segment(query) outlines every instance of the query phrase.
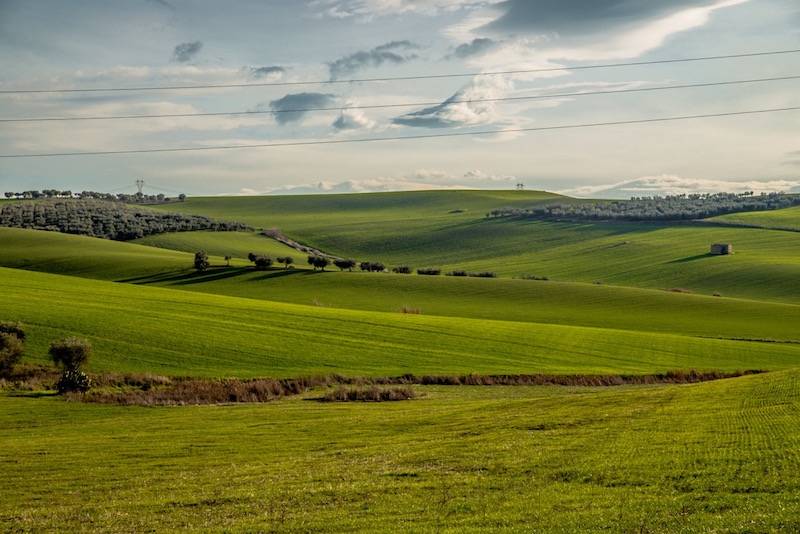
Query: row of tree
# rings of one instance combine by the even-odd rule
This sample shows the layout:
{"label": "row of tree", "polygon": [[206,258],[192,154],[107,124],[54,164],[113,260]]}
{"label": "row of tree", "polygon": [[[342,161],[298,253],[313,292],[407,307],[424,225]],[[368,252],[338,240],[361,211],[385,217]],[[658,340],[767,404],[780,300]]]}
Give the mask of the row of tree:
{"label": "row of tree", "polygon": [[[359,263],[352,259],[335,258],[332,260],[326,256],[318,255],[308,255],[307,264],[318,270],[324,271],[331,263],[342,271],[351,271],[358,266],[362,271],[371,272],[387,272],[385,265],[379,262],[363,262]],[[251,252],[248,256],[248,260],[253,264],[257,270],[266,270],[274,264],[272,257]],[[463,270],[455,270],[444,274],[447,276],[464,277],[496,278],[496,272],[470,272]],[[201,272],[207,270],[210,266],[208,255],[206,251],[201,250],[195,253],[194,268]],[[442,269],[436,267],[416,268],[417,275],[437,276],[442,274]],[[392,272],[399,274],[412,274],[415,270],[407,264],[391,268]],[[294,260],[291,256],[277,257],[277,264],[283,264],[285,269],[294,264]],[[230,264],[231,256],[225,256],[226,261]]]}
{"label": "row of tree", "polygon": [[42,190],[30,190],[18,192],[4,192],[5,199],[38,199],[90,199],[112,201],[137,204],[155,204],[179,201],[185,201],[186,195],[181,193],[176,197],[169,197],[163,194],[158,194],[154,195],[139,193],[132,194],[120,193],[116,194],[91,191],[84,191],[77,193],[67,190],[46,189]]}
{"label": "row of tree", "polygon": [[249,230],[249,226],[239,223],[212,220],[208,217],[175,213],[165,213],[122,203],[96,200],[49,200],[37,202],[0,203],[0,226],[45,230],[125,241],[160,233],[202,230],[231,231]]}
{"label": "row of tree", "polygon": [[544,205],[527,208],[503,208],[494,210],[487,214],[487,218],[510,217],[540,219],[555,219],[575,221],[592,220],[659,221],[682,220],[695,220],[736,212],[775,210],[800,205],[800,195],[791,195],[783,193],[763,193],[758,195],[748,192],[743,194],[727,193],[640,197],[636,197],[626,201],[608,201],[592,200]]}

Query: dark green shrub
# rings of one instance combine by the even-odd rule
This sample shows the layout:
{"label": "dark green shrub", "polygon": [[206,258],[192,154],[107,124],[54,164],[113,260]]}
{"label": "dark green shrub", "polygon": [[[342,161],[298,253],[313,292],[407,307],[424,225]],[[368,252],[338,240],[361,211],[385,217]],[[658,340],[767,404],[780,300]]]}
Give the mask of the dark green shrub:
{"label": "dark green shrub", "polygon": [[469,273],[470,278],[471,277],[484,278],[496,278],[497,274],[494,272],[478,272],[476,273]]}
{"label": "dark green shrub", "polygon": [[266,270],[272,265],[273,261],[271,258],[263,256],[257,256],[254,262],[256,269],[261,270]]}
{"label": "dark green shrub", "polygon": [[284,257],[279,257],[277,258],[277,262],[282,264],[287,268],[294,263],[294,259],[290,256],[286,256]]}
{"label": "dark green shrub", "polygon": [[313,258],[315,259],[312,264],[315,270],[318,268],[322,271],[324,271],[326,267],[330,264],[330,260],[325,257],[318,256]]}
{"label": "dark green shrub", "polygon": [[393,268],[392,271],[393,272],[397,274],[411,274],[413,269],[409,266],[405,265],[401,265]]}
{"label": "dark green shrub", "polygon": [[76,370],[81,368],[88,360],[92,351],[91,345],[87,340],[75,337],[65,338],[65,339],[53,342],[50,346],[49,351],[51,358],[55,364],[63,366],[65,370]]}
{"label": "dark green shrub", "polygon": [[462,277],[466,277],[468,273],[464,270],[455,270],[448,273],[447,272],[447,276]]}
{"label": "dark green shrub", "polygon": [[79,369],[67,369],[62,374],[56,386],[57,390],[60,394],[71,392],[87,392],[91,387],[91,380],[84,372]]}
{"label": "dark green shrub", "polygon": [[434,268],[430,267],[428,268],[423,268],[417,269],[417,274],[420,275],[424,275],[437,276],[441,274],[441,269],[439,268]]}
{"label": "dark green shrub", "polygon": [[208,258],[207,252],[201,250],[201,251],[196,252],[194,259],[194,268],[199,271],[202,272],[208,269],[210,265]]}
{"label": "dark green shrub", "polygon": [[19,322],[0,321],[0,334],[10,334],[16,336],[19,340],[24,342],[26,338],[26,335],[23,324]]}
{"label": "dark green shrub", "polygon": [[337,259],[332,263],[342,271],[346,269],[350,271],[356,266],[356,261],[352,259]]}
{"label": "dark green shrub", "polygon": [[23,341],[14,334],[6,333],[0,333],[0,376],[5,376],[9,374],[22,357],[24,349]]}

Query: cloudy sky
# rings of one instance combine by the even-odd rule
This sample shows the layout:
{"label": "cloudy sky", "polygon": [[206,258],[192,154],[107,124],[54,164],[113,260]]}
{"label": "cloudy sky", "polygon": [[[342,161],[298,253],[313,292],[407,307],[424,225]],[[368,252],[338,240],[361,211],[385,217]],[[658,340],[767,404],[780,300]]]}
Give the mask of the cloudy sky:
{"label": "cloudy sky", "polygon": [[[176,91],[0,94],[0,118],[175,114],[260,111],[249,115],[92,121],[0,123],[0,154],[98,151],[396,137],[513,129],[794,106],[800,106],[800,80],[735,86],[491,102],[486,99],[603,91],[795,75],[800,75],[800,54],[707,62],[486,76],[352,83],[347,80],[533,69],[717,55],[800,48],[800,7],[797,0],[243,0],[227,4],[213,0],[0,0],[0,90],[334,81],[338,83]],[[123,190],[139,178],[164,190],[201,194],[236,194],[369,191],[444,188],[510,188],[516,184],[586,196],[628,196],[642,193],[729,190],[800,190],[800,111],[766,115],[615,127],[380,142],[217,151],[44,158],[0,159],[0,190],[51,188]],[[407,107],[374,108],[369,106],[408,103]]]}

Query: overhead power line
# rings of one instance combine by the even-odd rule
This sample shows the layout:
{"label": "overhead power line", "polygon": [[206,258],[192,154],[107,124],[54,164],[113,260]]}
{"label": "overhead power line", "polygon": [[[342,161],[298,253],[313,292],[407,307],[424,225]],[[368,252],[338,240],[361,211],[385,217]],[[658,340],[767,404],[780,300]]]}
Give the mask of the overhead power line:
{"label": "overhead power line", "polygon": [[0,158],[28,158],[74,156],[92,156],[155,153],[193,152],[208,151],[287,147],[322,145],[331,145],[376,142],[412,140],[489,135],[495,134],[536,132],[630,125],[669,122],[722,117],[743,116],[795,111],[800,111],[800,106],[791,107],[738,111],[718,113],[676,116],[630,120],[520,128],[459,132],[452,132],[437,134],[426,134],[406,136],[302,141],[196,147],[186,147],[75,152],[16,154],[2,154]]}
{"label": "overhead power line", "polygon": [[88,88],[65,88],[23,89],[19,90],[9,89],[0,90],[0,94],[38,94],[61,93],[104,92],[176,91],[182,90],[218,89],[258,87],[277,87],[381,82],[495,76],[599,69],[709,61],[759,57],[783,55],[800,53],[800,49],[782,50],[671,59],[602,64],[495,71],[406,76],[347,79],[340,79],[225,84],[172,85],[168,86],[112,87]]}
{"label": "overhead power line", "polygon": [[[417,102],[329,107],[320,107],[272,110],[259,110],[224,112],[179,113],[167,114],[136,114],[132,115],[53,117],[29,118],[0,118],[0,123],[43,122],[149,119],[174,118],[187,118],[225,116],[249,116],[271,114],[341,111],[356,109],[360,110],[434,106],[443,104],[441,100],[433,102]],[[446,100],[447,104],[513,102],[531,100],[540,100],[598,95],[604,95],[689,89],[796,80],[800,79],[800,74],[788,76],[687,84],[607,90],[529,95],[525,96]]]}

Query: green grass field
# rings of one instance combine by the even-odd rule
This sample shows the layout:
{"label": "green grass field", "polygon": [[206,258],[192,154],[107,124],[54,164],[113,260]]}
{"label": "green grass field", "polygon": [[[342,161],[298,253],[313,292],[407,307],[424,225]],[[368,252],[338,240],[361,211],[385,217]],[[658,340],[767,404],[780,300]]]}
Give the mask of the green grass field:
{"label": "green grass field", "polygon": [[[800,306],[602,285],[503,279],[407,276],[384,273],[315,272],[302,268],[286,270],[279,268],[264,272],[256,271],[240,262],[229,269],[214,268],[205,273],[196,273],[191,269],[192,255],[131,244],[31,230],[0,229],[0,243],[5,253],[0,265],[108,280],[121,280],[176,289],[320,307],[398,313],[405,307],[415,309],[426,315],[519,322],[545,323],[714,337],[789,340],[800,340],[796,327],[800,320]],[[230,240],[244,251],[252,245],[284,246],[258,235],[231,233],[190,232],[185,234],[167,234],[163,240],[173,244],[212,244],[207,249],[219,254],[225,251],[214,247]],[[220,267],[224,262],[217,256],[213,262]]]}
{"label": "green grass field", "polygon": [[166,408],[114,407],[63,402],[56,399],[0,396],[0,445],[4,484],[0,485],[0,524],[18,531],[79,531],[328,532],[416,531],[478,532],[499,529],[515,532],[792,532],[800,529],[800,409],[800,374],[793,371],[687,386],[607,388],[513,388],[491,387],[420,388],[426,396],[408,403],[327,405],[297,398],[263,405]]}
{"label": "green grass field", "polygon": [[800,231],[800,207],[794,207],[785,209],[772,211],[739,213],[726,215],[710,219],[713,221],[736,224],[740,224],[765,228],[784,229],[794,231]]}
{"label": "green grass field", "polygon": [[[398,403],[319,404],[320,389],[265,404],[165,407],[117,406],[68,402],[48,391],[13,391],[0,379],[0,532],[68,531],[337,532],[348,531],[483,532],[488,530],[566,532],[790,532],[800,530],[800,233],[773,229],[679,224],[582,224],[484,219],[489,209],[559,199],[542,193],[478,191],[301,197],[201,198],[162,207],[283,230],[290,237],[339,255],[398,264],[498,271],[502,278],[487,279],[308,270],[303,255],[256,233],[191,232],[159,235],[129,243],[29,230],[0,228],[0,320],[24,321],[28,334],[25,363],[46,363],[48,343],[64,336],[86,337],[95,347],[88,371],[203,377],[293,377],[336,374],[360,376],[483,374],[648,374],[680,369],[723,370],[763,369],[769,373],[698,384],[608,387],[414,387],[421,397]],[[254,271],[245,259],[248,252],[295,257],[298,269]],[[786,210],[745,216],[765,227],[780,228],[795,215]],[[214,267],[201,274],[192,269],[193,251],[207,249]],[[718,241],[733,242],[736,255],[708,257],[708,245]],[[551,282],[511,279],[523,273],[551,277]],[[224,267],[224,255],[235,256],[231,267]]]}
{"label": "green grass field", "polygon": [[4,295],[3,314],[31,326],[31,361],[44,361],[48,341],[71,334],[91,339],[96,349],[92,370],[154,372],[167,375],[292,377],[319,374],[372,375],[482,373],[645,373],[692,368],[734,370],[753,368],[772,370],[793,367],[800,359],[800,344],[747,342],[628,330],[385,313],[306,306],[90,280],[0,268],[0,293]]}
{"label": "green grass field", "polygon": [[251,252],[264,255],[274,259],[284,256],[290,256],[301,265],[306,265],[306,255],[272,239],[248,232],[225,232],[201,231],[199,232],[187,232],[160,234],[136,240],[133,243],[166,249],[193,253],[199,250],[205,250],[210,255],[219,257],[230,256],[235,258],[246,259]]}
{"label": "green grass field", "polygon": [[[178,205],[167,206],[189,213],[210,215],[222,219],[238,220],[257,226],[279,228],[289,236],[329,252],[362,260],[379,260],[391,265],[408,264],[417,267],[438,266],[447,270],[461,268],[474,271],[494,271],[504,276],[538,275],[561,281],[595,282],[649,288],[683,288],[705,294],[720,293],[727,296],[800,303],[800,237],[798,233],[763,229],[686,225],[614,223],[569,223],[484,219],[485,213],[494,207],[523,206],[554,199],[535,192],[486,193],[482,192],[424,192],[412,193],[294,197],[197,198]],[[729,257],[712,257],[707,254],[712,242],[732,242],[737,255]],[[766,217],[784,217],[781,210],[767,213]]]}

